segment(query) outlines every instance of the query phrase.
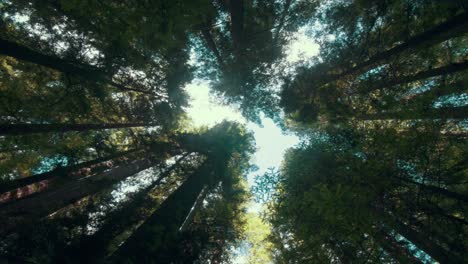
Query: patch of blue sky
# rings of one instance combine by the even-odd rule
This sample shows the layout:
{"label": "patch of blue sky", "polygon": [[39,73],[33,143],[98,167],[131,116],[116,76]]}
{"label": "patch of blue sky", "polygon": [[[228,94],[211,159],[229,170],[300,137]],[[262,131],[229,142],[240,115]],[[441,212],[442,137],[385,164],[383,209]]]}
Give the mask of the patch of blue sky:
{"label": "patch of blue sky", "polygon": [[467,106],[468,104],[468,93],[465,93],[461,94],[454,94],[446,95],[441,97],[433,103],[433,107],[435,108],[448,107],[460,107]]}
{"label": "patch of blue sky", "polygon": [[435,260],[428,255],[428,254],[421,250],[415,245],[403,236],[394,232],[393,234],[395,238],[399,243],[403,242],[404,246],[408,248],[412,254],[420,260],[425,264],[439,264]]}
{"label": "patch of blue sky", "polygon": [[410,96],[420,94],[428,91],[432,89],[436,84],[436,77],[425,80],[422,84],[421,84],[411,89],[405,93],[402,97]]}
{"label": "patch of blue sky", "polygon": [[68,165],[70,160],[66,157],[61,155],[53,155],[55,156],[46,157],[42,158],[39,165],[36,168],[32,169],[32,174],[38,174],[47,172],[52,170],[58,167],[63,167]]}
{"label": "patch of blue sky", "polygon": [[365,80],[375,75],[378,75],[384,72],[384,70],[388,67],[386,66],[388,65],[384,64],[371,69],[360,75],[358,77],[359,80]]}

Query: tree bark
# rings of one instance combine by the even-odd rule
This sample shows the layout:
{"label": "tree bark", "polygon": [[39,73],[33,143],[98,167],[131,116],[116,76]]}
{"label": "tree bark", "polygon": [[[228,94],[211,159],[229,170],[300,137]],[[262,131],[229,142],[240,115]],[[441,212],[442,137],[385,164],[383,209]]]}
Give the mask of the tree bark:
{"label": "tree bark", "polygon": [[209,28],[205,26],[204,26],[201,31],[206,43],[209,48],[213,53],[214,54],[221,69],[225,69],[225,65],[222,57],[215,43]]}
{"label": "tree bark", "polygon": [[364,121],[390,120],[414,120],[423,119],[427,120],[444,119],[463,119],[468,118],[468,106],[464,106],[462,107],[454,107],[432,108],[423,110],[413,111],[387,112],[383,113],[367,114],[357,115],[356,119]]}
{"label": "tree bark", "polygon": [[420,264],[423,262],[417,258],[407,249],[403,245],[399,244],[393,236],[381,230],[376,230],[375,238],[386,252],[390,254],[394,259],[398,261],[398,263],[407,264]]}
{"label": "tree bark", "polygon": [[423,251],[434,259],[442,264],[449,263],[463,263],[460,257],[446,250],[435,242],[431,240],[426,236],[413,228],[409,225],[404,223],[396,216],[384,211],[384,209],[373,206],[371,210],[378,215],[379,218],[390,228],[394,231],[402,236],[412,243],[419,249]]}
{"label": "tree bark", "polygon": [[238,60],[240,60],[242,51],[243,36],[244,26],[244,0],[229,0],[229,8],[231,19],[231,32],[233,43],[234,51]]}
{"label": "tree bark", "polygon": [[326,75],[318,82],[318,86],[324,85],[334,80],[339,79],[352,74],[360,74],[390,58],[407,50],[421,48],[428,46],[431,46],[444,41],[461,35],[468,31],[468,12],[464,12],[432,28],[409,39],[407,41],[381,53],[375,55],[366,61],[337,74],[330,74]]}
{"label": "tree bark", "polygon": [[0,135],[21,135],[37,133],[62,132],[61,133],[65,132],[76,131],[80,132],[84,131],[93,130],[114,129],[119,128],[144,127],[148,127],[153,125],[150,124],[138,123],[124,123],[122,124],[0,124]]}
{"label": "tree bark", "polygon": [[207,161],[195,172],[175,191],[163,202],[158,210],[150,216],[151,217],[137,229],[112,256],[112,262],[117,263],[149,263],[156,260],[161,263],[169,263],[169,260],[163,259],[163,255],[168,256],[167,250],[170,250],[179,233],[179,229],[188,215],[205,185],[209,185],[214,172],[209,161]]}
{"label": "tree bark", "polygon": [[2,216],[8,217],[26,217],[29,219],[37,219],[48,215],[89,195],[94,194],[106,188],[139,172],[157,165],[158,160],[148,158],[135,161],[127,165],[123,165],[97,175],[84,178],[70,182],[62,186],[58,189],[42,193],[34,196],[19,200],[13,203],[2,206],[1,211]]}
{"label": "tree bark", "polygon": [[403,84],[409,83],[433,77],[442,75],[446,75],[454,73],[468,69],[468,60],[458,63],[454,63],[444,66],[420,72],[414,75],[408,76],[404,76],[396,78],[390,80],[386,80],[376,81],[368,84],[364,83],[365,87],[363,91],[359,91],[356,93],[366,93],[374,91],[379,89],[383,89],[398,85]]}
{"label": "tree bark", "polygon": [[[7,182],[0,187],[0,193],[34,184],[43,181],[56,177],[67,177],[72,172],[77,171],[81,169],[91,167],[110,160],[121,157],[139,151],[139,149],[134,149],[114,154],[109,156],[102,157],[92,160],[65,167],[59,167],[50,171],[39,174],[34,175],[24,178],[17,179]],[[68,179],[72,180],[71,178]]]}
{"label": "tree bark", "polygon": [[422,189],[423,190],[431,191],[432,192],[449,198],[454,199],[463,203],[468,203],[468,197],[465,195],[453,192],[445,189],[430,185],[423,184],[406,178],[400,177],[396,177],[396,178],[405,182],[410,183],[416,185]]}
{"label": "tree bark", "polygon": [[[83,238],[77,245],[73,245],[68,248],[66,253],[67,257],[74,255],[74,258],[80,261],[80,263],[101,263],[98,261],[103,261],[107,254],[109,253],[107,249],[111,241],[122,232],[132,226],[145,219],[146,214],[141,214],[141,209],[154,206],[154,199],[148,199],[148,193],[161,183],[161,181],[165,179],[177,168],[182,165],[180,163],[190,154],[187,153],[177,160],[175,164],[166,169],[156,180],[147,187],[137,193],[128,204],[125,204],[123,208],[116,212],[111,213],[109,220],[104,223],[97,232],[90,236]],[[65,262],[62,260],[57,260],[57,263]]]}
{"label": "tree bark", "polygon": [[457,263],[463,263],[463,261],[457,256],[446,250],[437,244],[432,241],[428,239],[428,237],[421,234],[409,226],[403,223],[399,220],[394,220],[393,229],[394,227],[395,231],[413,243],[418,248],[426,253],[434,259],[442,264]]}
{"label": "tree bark", "polygon": [[21,60],[26,61],[43,66],[68,74],[80,76],[86,79],[108,84],[122,91],[131,91],[153,95],[153,93],[137,89],[129,88],[123,85],[114,82],[111,77],[108,77],[106,72],[102,71],[102,70],[92,66],[79,63],[74,63],[67,61],[55,56],[43,54],[27,47],[4,39],[0,39],[0,54],[12,57]]}

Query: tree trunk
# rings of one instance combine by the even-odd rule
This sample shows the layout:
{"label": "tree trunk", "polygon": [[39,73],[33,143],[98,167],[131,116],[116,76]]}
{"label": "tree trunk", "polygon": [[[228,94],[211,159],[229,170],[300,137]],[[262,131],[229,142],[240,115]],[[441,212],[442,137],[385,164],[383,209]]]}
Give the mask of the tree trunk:
{"label": "tree trunk", "polygon": [[391,235],[381,230],[376,230],[375,238],[386,252],[391,255],[394,259],[398,261],[398,263],[405,264],[420,264],[423,262],[414,256],[409,250],[402,245],[398,243],[396,239]]}
{"label": "tree trunk", "polygon": [[[126,204],[118,212],[112,212],[107,221],[99,228],[97,232],[90,236],[83,238],[79,243],[68,248],[66,253],[67,257],[75,255],[73,258],[78,260],[82,263],[96,263],[104,260],[108,253],[108,246],[114,238],[130,227],[134,226],[139,222],[145,219],[146,214],[141,214],[141,209],[154,206],[154,199],[148,199],[149,193],[173,172],[190,153],[187,153],[177,160],[174,165],[171,166],[161,173],[158,179],[142,190],[140,190],[130,202]],[[65,262],[62,260],[57,260],[57,263]]]}
{"label": "tree trunk", "polygon": [[[444,41],[461,35],[468,31],[468,12],[465,12],[452,18],[432,28],[409,39],[407,41],[381,53],[375,55],[366,61],[353,67],[349,68],[338,74],[329,74],[324,76],[319,82],[318,86],[324,85],[334,80],[353,74],[360,74],[365,72],[371,68],[396,55],[406,50],[415,49],[431,46]],[[330,69],[337,68],[336,66]]]}
{"label": "tree trunk", "polygon": [[231,32],[233,43],[234,50],[237,60],[240,60],[242,51],[243,36],[244,26],[244,0],[229,0],[229,8],[231,20]]}
{"label": "tree trunk", "polygon": [[402,222],[398,217],[391,214],[387,212],[383,209],[372,205],[371,209],[381,220],[384,223],[391,229],[405,238],[413,244],[419,249],[423,251],[434,259],[442,264],[457,263],[463,263],[460,257],[446,250],[442,247],[433,241],[429,239],[429,237],[422,234],[410,226]]}
{"label": "tree trunk", "polygon": [[213,53],[214,54],[221,69],[224,69],[225,67],[223,59],[215,43],[209,28],[205,25],[202,29],[201,31],[206,43],[209,48]]}
{"label": "tree trunk", "polygon": [[108,77],[106,72],[102,71],[102,70],[92,66],[79,63],[73,63],[51,55],[46,55],[31,49],[27,47],[4,39],[0,39],[0,54],[12,57],[21,60],[26,61],[43,66],[68,74],[80,76],[85,79],[91,80],[108,84],[122,91],[133,91],[148,94],[152,94],[151,92],[130,88],[127,87],[114,82],[111,77]]}
{"label": "tree trunk", "polygon": [[0,124],[0,135],[20,135],[36,133],[62,132],[76,131],[80,132],[84,131],[93,130],[114,129],[119,128],[144,127],[148,127],[153,125],[150,124],[140,123],[126,123],[124,124]]}
{"label": "tree trunk", "polygon": [[172,243],[176,241],[180,228],[185,220],[203,189],[205,185],[210,185],[210,181],[214,172],[209,160],[207,161],[195,172],[175,191],[163,202],[158,210],[133,233],[115,253],[112,257],[113,263],[149,263],[155,260],[161,263],[169,263],[169,260],[163,259],[162,255],[169,256],[168,251],[173,247]]}
{"label": "tree trunk", "polygon": [[8,217],[21,217],[31,219],[41,218],[50,214],[89,195],[91,195],[103,190],[106,188],[139,172],[157,165],[158,160],[148,158],[135,161],[127,165],[123,165],[97,175],[84,178],[70,182],[62,186],[58,189],[49,191],[8,204],[1,207],[2,220]]}
{"label": "tree trunk", "polygon": [[437,244],[430,240],[425,235],[421,234],[409,226],[401,222],[400,220],[394,219],[394,223],[392,227],[396,230],[395,231],[413,243],[418,248],[426,253],[434,259],[442,264],[463,263],[463,261],[457,256],[446,250]]}
{"label": "tree trunk", "polygon": [[425,71],[420,72],[414,75],[408,76],[404,76],[397,78],[385,81],[379,81],[373,82],[369,84],[364,83],[365,87],[363,91],[359,91],[354,94],[359,94],[371,92],[379,89],[383,89],[398,85],[403,84],[414,82],[420,80],[426,79],[432,77],[454,73],[468,69],[468,60],[458,63],[454,63],[441,67],[432,69]]}
{"label": "tree trunk", "polygon": [[405,182],[410,183],[416,185],[422,189],[423,190],[431,191],[432,193],[437,194],[450,198],[454,199],[463,203],[468,203],[468,197],[465,195],[453,192],[445,189],[430,185],[423,184],[406,178],[400,177],[396,177],[396,178]]}
{"label": "tree trunk", "polygon": [[[133,153],[139,151],[139,149],[135,149],[126,151],[114,154],[109,156],[103,157],[69,166],[67,167],[59,167],[48,172],[43,173],[34,175],[24,178],[16,179],[9,182],[4,183],[0,188],[0,193],[19,188],[25,187],[29,185],[34,184],[56,177],[61,177],[66,178],[72,172],[80,170],[86,168],[95,166],[101,163]],[[71,180],[73,178],[67,178]],[[0,202],[4,202],[2,199]]]}
{"label": "tree trunk", "polygon": [[423,110],[413,111],[387,112],[383,113],[367,114],[357,115],[356,119],[364,121],[390,120],[414,120],[423,119],[427,120],[444,119],[463,119],[468,118],[468,106],[464,106],[462,107],[454,107],[432,108]]}

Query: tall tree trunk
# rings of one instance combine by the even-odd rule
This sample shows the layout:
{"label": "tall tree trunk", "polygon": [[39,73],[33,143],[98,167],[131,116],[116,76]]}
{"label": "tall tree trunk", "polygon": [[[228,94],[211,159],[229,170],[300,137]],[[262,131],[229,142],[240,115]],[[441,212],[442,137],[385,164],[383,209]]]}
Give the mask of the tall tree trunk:
{"label": "tall tree trunk", "polygon": [[405,264],[420,264],[423,262],[417,258],[406,248],[403,245],[399,244],[393,236],[381,230],[376,230],[375,237],[378,242],[386,252],[392,256],[396,260],[400,263]]}
{"label": "tall tree trunk", "polygon": [[462,107],[454,107],[432,108],[423,110],[415,111],[386,112],[384,113],[367,114],[357,115],[356,119],[365,121],[388,120],[414,120],[423,119],[427,120],[444,119],[463,119],[468,118],[468,106],[464,106]]}
{"label": "tall tree trunk", "polygon": [[209,24],[205,24],[201,31],[206,43],[209,48],[213,53],[214,54],[221,69],[224,70],[225,66],[223,59],[218,49],[210,31],[210,28],[208,28]]}
{"label": "tall tree trunk", "polygon": [[432,28],[409,39],[407,41],[381,53],[375,55],[366,61],[359,64],[353,67],[351,67],[338,74],[328,74],[321,78],[317,85],[320,86],[324,85],[334,80],[353,74],[360,74],[365,72],[371,68],[380,64],[391,57],[411,49],[416,49],[428,46],[431,46],[444,41],[461,35],[468,31],[468,12],[464,12]]}
{"label": "tall tree trunk", "polygon": [[114,82],[111,77],[108,77],[106,72],[102,71],[102,70],[92,66],[79,63],[74,63],[67,61],[55,56],[43,54],[27,47],[4,39],[0,39],[0,54],[12,57],[21,60],[26,61],[43,66],[68,74],[80,76],[85,79],[91,80],[108,84],[122,91],[131,91],[148,94],[152,94],[151,92],[130,88]]}
{"label": "tall tree trunk", "polygon": [[84,178],[67,183],[56,190],[52,190],[30,197],[25,198],[0,207],[1,219],[6,221],[2,226],[9,227],[1,231],[8,231],[17,225],[7,220],[7,217],[16,217],[32,219],[37,219],[48,215],[89,195],[94,194],[107,188],[118,182],[139,172],[152,167],[156,165],[159,161],[155,159],[148,158],[135,161],[127,165],[123,165],[97,175]]}
{"label": "tall tree trunk", "polygon": [[229,8],[231,20],[231,33],[233,42],[234,52],[236,56],[237,60],[240,60],[242,52],[243,41],[244,21],[244,0],[229,0]]}
{"label": "tall tree trunk", "polygon": [[409,76],[404,76],[396,78],[389,80],[385,80],[377,81],[370,83],[364,83],[365,88],[357,92],[354,94],[359,94],[371,92],[379,89],[383,89],[398,85],[403,84],[409,83],[437,76],[450,74],[468,69],[468,60],[458,63],[452,63],[448,65],[420,72],[416,74]]}
{"label": "tall tree trunk", "polygon": [[446,250],[437,244],[433,241],[429,240],[428,237],[418,232],[411,227],[403,223],[399,220],[394,220],[393,229],[394,227],[395,231],[413,243],[417,247],[426,253],[434,259],[442,264],[459,263],[463,263],[463,261],[456,255]]}
{"label": "tall tree trunk", "polygon": [[[24,178],[17,179],[4,183],[0,188],[0,193],[38,183],[55,177],[59,177],[66,178],[72,172],[78,171],[85,168],[93,167],[104,162],[124,156],[139,151],[139,149],[134,149],[126,151],[117,153],[109,156],[103,157],[69,166],[65,167],[59,167],[50,171],[39,174],[34,175]],[[5,201],[0,200],[0,204]],[[69,180],[73,180],[72,178],[68,178]]]}
{"label": "tall tree trunk", "polygon": [[441,195],[446,197],[449,198],[454,199],[463,203],[468,203],[468,197],[465,195],[454,192],[438,187],[421,183],[402,177],[394,177],[402,181],[416,185],[421,188],[420,189],[429,191],[435,194]]}
{"label": "tall tree trunk", "polygon": [[0,124],[0,135],[20,135],[36,133],[61,132],[78,131],[78,132],[92,130],[114,129],[119,128],[142,127],[147,127],[152,126],[151,124],[139,123],[126,123],[120,124],[115,124]]}
{"label": "tall tree trunk", "polygon": [[216,175],[212,168],[209,159],[195,172],[174,192],[163,202],[158,210],[133,233],[115,253],[112,257],[113,262],[118,263],[149,263],[155,260],[161,263],[169,263],[169,260],[163,259],[163,255],[168,256],[167,251],[173,247],[172,243],[176,240],[179,233],[179,229],[188,215],[205,185],[211,185],[212,177]]}
{"label": "tall tree trunk", "polygon": [[[75,254],[74,258],[80,261],[80,263],[96,263],[104,260],[108,253],[108,247],[114,238],[130,227],[135,225],[146,218],[148,214],[142,214],[140,209],[154,206],[154,200],[148,197],[150,192],[172,173],[177,168],[181,166],[181,162],[183,162],[190,153],[186,153],[171,166],[161,173],[158,179],[136,194],[129,203],[125,204],[123,208],[116,212],[111,213],[108,221],[103,224],[96,233],[81,240],[79,244],[70,246],[65,254],[69,257]],[[65,262],[62,260],[57,260],[57,263]]]}
{"label": "tall tree trunk", "polygon": [[398,217],[384,211],[386,210],[374,206],[370,208],[388,227],[408,240],[412,243],[419,249],[423,251],[434,259],[442,264],[457,263],[463,263],[460,257],[448,251],[439,245],[435,242],[429,239],[429,237],[422,234],[412,227],[402,222]]}

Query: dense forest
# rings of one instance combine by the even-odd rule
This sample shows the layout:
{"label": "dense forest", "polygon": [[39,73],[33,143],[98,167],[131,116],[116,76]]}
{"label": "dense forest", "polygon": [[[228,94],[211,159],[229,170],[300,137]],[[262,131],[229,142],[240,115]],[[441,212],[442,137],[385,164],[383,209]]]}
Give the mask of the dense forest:
{"label": "dense forest", "polygon": [[[0,263],[233,263],[233,250],[248,240],[251,248],[249,263],[449,263],[468,263],[468,2],[464,0],[153,0],[138,1],[86,0],[0,0]],[[250,122],[261,123],[262,118],[270,118],[284,131],[299,136],[302,142],[287,151],[281,166],[255,178],[254,186],[249,186],[246,175],[254,171],[255,138],[245,124],[226,120],[211,127],[195,127],[186,113],[191,100],[184,87],[195,80],[209,80],[212,96],[221,104],[232,106]],[[320,46],[317,56],[292,63],[285,58],[297,31],[302,30]],[[254,199],[263,206],[260,216],[248,211],[248,203]]]}

